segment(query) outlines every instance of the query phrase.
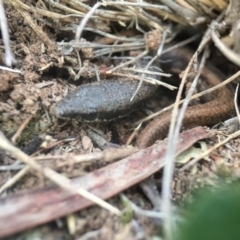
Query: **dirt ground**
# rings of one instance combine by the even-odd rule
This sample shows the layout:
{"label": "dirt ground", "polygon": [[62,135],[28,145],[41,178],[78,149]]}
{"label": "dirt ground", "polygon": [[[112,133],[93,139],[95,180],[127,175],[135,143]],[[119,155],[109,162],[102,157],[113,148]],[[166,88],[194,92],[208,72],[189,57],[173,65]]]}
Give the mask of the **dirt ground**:
{"label": "dirt ground", "polygon": [[[78,155],[101,152],[108,147],[125,145],[135,126],[136,122],[145,117],[149,113],[157,111],[174,102],[175,93],[161,89],[147,101],[144,110],[140,109],[124,117],[110,122],[98,123],[88,123],[80,122],[76,119],[69,120],[57,119],[53,111],[55,104],[81,84],[92,82],[95,78],[92,69],[94,65],[103,72],[111,66],[116,65],[118,61],[110,60],[105,57],[92,59],[93,52],[92,48],[74,50],[67,48],[61,50],[46,44],[47,40],[38,36],[23,16],[12,4],[8,3],[4,5],[7,17],[12,51],[16,60],[13,67],[21,71],[21,74],[1,70],[0,93],[0,129],[10,141],[22,125],[24,129],[15,141],[15,145],[29,155],[35,156],[58,156],[62,154],[71,153]],[[6,239],[32,239],[36,237],[42,239],[149,239],[153,236],[161,234],[161,220],[143,214],[129,211],[131,216],[126,220],[113,215],[99,206],[92,206],[65,217],[9,237]],[[177,171],[193,157],[190,153],[183,157],[183,162],[177,164],[172,185],[173,200],[174,204],[181,206],[187,201],[191,201],[191,192],[203,186],[213,186],[223,182],[231,182],[240,177],[239,165],[240,139],[235,137],[190,168],[182,172]],[[70,27],[71,22],[51,21],[46,18],[39,18],[38,13],[31,13],[31,16],[52,43],[74,41],[74,33]],[[71,165],[62,165],[62,161],[51,159],[39,161],[43,166],[49,166],[65,176],[70,178],[79,177],[107,165],[107,162],[95,162]],[[36,174],[29,172],[8,189],[2,192],[2,197],[10,196],[21,191],[33,190],[52,185],[49,180],[43,179]],[[122,192],[126,197],[141,209],[152,210],[153,205],[143,192],[138,184]],[[229,134],[224,127],[211,130],[210,138],[194,145],[197,154],[202,152],[227,138]],[[82,42],[107,43],[107,37],[101,37],[95,33],[84,32]],[[1,186],[17,173],[17,169],[1,169],[0,176],[0,182]],[[160,170],[150,178],[157,187],[155,198],[159,199],[162,183],[162,173]],[[0,151],[0,162],[2,166],[13,165],[16,159],[9,156],[4,151]],[[107,201],[121,210],[125,207],[123,197],[119,194]],[[222,65],[229,76],[237,69],[224,58]],[[5,66],[5,56],[3,40],[0,38],[0,65]],[[80,54],[85,70],[81,72],[80,80],[74,79],[79,72],[78,54]],[[139,33],[135,30],[123,31],[120,26],[116,24],[121,35],[132,35]],[[219,65],[217,53],[211,60],[214,65]],[[100,142],[92,135],[91,130],[101,136]],[[71,230],[71,219],[75,221],[75,229]],[[31,1],[22,1],[27,4],[36,4]],[[70,51],[69,55],[64,55],[62,51]],[[108,25],[109,29],[113,30],[113,26]],[[107,24],[102,26],[106,31]],[[96,24],[91,21],[92,27]],[[135,54],[134,51],[128,54]],[[77,20],[74,24],[78,24]]]}

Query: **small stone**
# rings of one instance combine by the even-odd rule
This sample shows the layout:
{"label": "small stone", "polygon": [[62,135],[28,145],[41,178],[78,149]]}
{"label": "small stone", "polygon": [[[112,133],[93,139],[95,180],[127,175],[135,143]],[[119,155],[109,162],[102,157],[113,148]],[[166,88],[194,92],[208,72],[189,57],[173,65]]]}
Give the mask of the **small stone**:
{"label": "small stone", "polygon": [[91,139],[87,136],[83,136],[82,139],[82,144],[83,150],[87,151],[88,150],[92,147],[92,143]]}

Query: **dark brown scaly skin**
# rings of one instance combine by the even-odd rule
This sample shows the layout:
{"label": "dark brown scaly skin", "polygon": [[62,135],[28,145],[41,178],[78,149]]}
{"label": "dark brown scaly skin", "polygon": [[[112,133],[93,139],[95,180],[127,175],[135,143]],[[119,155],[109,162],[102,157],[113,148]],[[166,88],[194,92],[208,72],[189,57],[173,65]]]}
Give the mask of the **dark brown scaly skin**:
{"label": "dark brown scaly skin", "polygon": [[131,102],[130,100],[137,88],[139,81],[128,79],[116,78],[118,79],[105,80],[97,82],[82,85],[77,88],[74,92],[70,94],[61,101],[57,103],[54,110],[57,117],[62,118],[81,118],[85,121],[98,121],[111,120],[115,118],[124,116],[137,109],[138,105],[146,99],[150,97],[154,93],[157,88],[157,85],[147,84],[149,83],[143,83],[143,85],[138,93],[135,98]]}
{"label": "dark brown scaly skin", "polygon": [[[227,87],[223,87],[210,94],[212,94],[214,99],[206,103],[188,107],[182,124],[182,127],[190,128],[201,125],[213,125],[230,117],[234,112],[234,102],[233,95]],[[163,114],[158,117],[151,122],[146,127],[141,133],[138,138],[136,144],[140,148],[145,148],[153,144],[157,139],[163,139],[167,135],[171,119],[171,111]],[[167,63],[167,68],[170,72],[175,73],[181,73],[184,69],[189,61],[192,55],[188,50],[182,49],[177,49],[163,55],[162,59],[166,60],[171,59],[172,61]],[[214,86],[220,83],[222,79],[217,72],[212,70],[208,66],[203,69],[201,76],[208,83],[210,87]]]}

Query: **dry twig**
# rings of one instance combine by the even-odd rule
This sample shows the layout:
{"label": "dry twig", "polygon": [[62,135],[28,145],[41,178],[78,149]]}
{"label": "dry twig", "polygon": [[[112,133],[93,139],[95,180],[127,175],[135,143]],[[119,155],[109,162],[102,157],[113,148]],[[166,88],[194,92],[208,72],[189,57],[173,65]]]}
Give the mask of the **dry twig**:
{"label": "dry twig", "polygon": [[119,210],[106,202],[91,194],[85,190],[81,188],[77,188],[72,185],[71,186],[71,181],[67,178],[60,174],[59,174],[51,169],[46,167],[44,168],[33,160],[32,158],[27,155],[19,149],[11,144],[5,137],[1,131],[0,133],[0,147],[4,150],[8,152],[13,156],[20,160],[29,165],[29,167],[33,169],[39,173],[42,174],[56,184],[67,191],[74,193],[76,193],[88,199],[105,208],[111,212],[117,215],[121,214]]}

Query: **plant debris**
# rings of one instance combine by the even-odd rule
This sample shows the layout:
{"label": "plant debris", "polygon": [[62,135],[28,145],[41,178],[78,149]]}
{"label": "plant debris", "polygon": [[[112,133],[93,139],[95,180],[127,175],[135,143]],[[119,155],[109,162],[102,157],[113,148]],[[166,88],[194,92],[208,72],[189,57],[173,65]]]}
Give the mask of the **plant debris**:
{"label": "plant debris", "polygon": [[[105,0],[100,2],[68,0],[55,1],[51,0],[32,1],[26,0],[0,0],[0,24],[1,28],[0,43],[0,126],[1,136],[6,142],[0,140],[0,203],[12,207],[3,209],[4,218],[0,218],[2,236],[17,237],[12,234],[27,228],[31,229],[20,234],[27,237],[38,236],[72,239],[72,237],[82,239],[151,239],[158,234],[156,230],[161,226],[161,238],[169,234],[166,230],[166,219],[159,217],[166,201],[160,197],[161,190],[165,188],[166,184],[161,171],[164,161],[158,150],[159,146],[166,148],[166,140],[143,151],[125,145],[132,142],[147,119],[152,118],[173,107],[176,86],[171,87],[175,82],[159,80],[160,75],[169,77],[169,73],[159,71],[159,56],[172,48],[186,46],[196,51],[183,75],[184,79],[198,69],[198,56],[203,50],[208,49],[209,61],[229,78],[221,86],[230,82],[234,89],[239,79],[240,54],[239,35],[239,2],[235,0],[187,0],[161,0],[155,3],[147,1],[115,1]],[[200,153],[195,149],[200,145],[195,144],[194,155],[188,155],[180,166],[172,167],[173,177],[169,176],[171,199],[170,218],[176,220],[181,215],[174,210],[192,199],[192,191],[203,186],[217,186],[223,182],[232,182],[239,178],[239,130],[229,135],[225,128],[206,130],[201,127],[181,133],[177,146],[184,145],[177,153],[190,147],[199,139],[203,139],[204,147]],[[151,84],[164,85],[138,110],[121,119],[102,123],[87,123],[74,119],[57,119],[54,114],[55,105],[81,85],[111,79],[131,77],[135,81],[139,81],[131,96],[134,101],[146,75]],[[147,61],[144,68],[138,68],[140,60]],[[74,177],[81,182],[77,187],[72,185]],[[42,212],[44,216],[38,217],[33,221],[31,216]],[[207,90],[192,97],[197,98],[209,92]],[[152,181],[144,181],[141,185],[136,184],[150,176]],[[16,210],[14,217],[9,213],[9,209]],[[32,228],[45,222],[43,227]],[[52,224],[46,224],[51,220],[57,220]],[[94,203],[99,204],[83,209]],[[27,222],[22,217],[29,217]],[[97,188],[99,194],[94,193]]]}

